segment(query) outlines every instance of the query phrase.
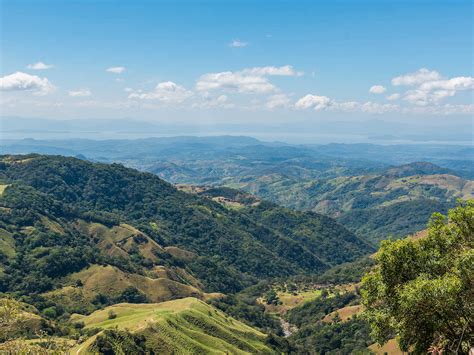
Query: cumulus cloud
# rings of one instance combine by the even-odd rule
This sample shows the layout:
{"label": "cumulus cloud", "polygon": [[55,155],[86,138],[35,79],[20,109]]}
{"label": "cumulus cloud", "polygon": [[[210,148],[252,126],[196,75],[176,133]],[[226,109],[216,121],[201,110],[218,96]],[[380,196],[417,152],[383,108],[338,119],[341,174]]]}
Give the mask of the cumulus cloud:
{"label": "cumulus cloud", "polygon": [[171,81],[165,81],[157,84],[153,91],[147,92],[138,91],[130,93],[128,97],[132,99],[155,100],[167,103],[180,103],[194,94],[183,87]]}
{"label": "cumulus cloud", "polygon": [[375,94],[381,94],[385,93],[387,89],[384,86],[380,85],[372,85],[374,86],[370,87],[369,92]]}
{"label": "cumulus cloud", "polygon": [[377,114],[391,112],[399,111],[399,106],[392,104],[382,104],[369,101],[369,102],[362,103],[355,101],[339,102],[326,96],[321,96],[308,94],[298,100],[294,106],[297,109],[313,109],[316,111],[326,110],[348,112],[361,112]]}
{"label": "cumulus cloud", "polygon": [[229,47],[236,48],[242,48],[248,46],[248,42],[241,41],[239,40],[233,40],[233,41],[229,43]]}
{"label": "cumulus cloud", "polygon": [[27,65],[27,69],[36,70],[44,70],[48,69],[53,68],[53,65],[43,63],[44,62],[40,62],[42,61]]}
{"label": "cumulus cloud", "polygon": [[404,96],[404,99],[409,102],[417,105],[424,106],[430,103],[437,103],[442,100],[449,97],[455,96],[459,91],[470,90],[474,89],[474,77],[453,77],[455,78],[430,81],[425,82],[415,89],[407,91]]}
{"label": "cumulus cloud", "polygon": [[413,86],[421,84],[430,81],[438,80],[442,77],[439,72],[430,70],[425,68],[418,69],[418,71],[399,76],[392,79],[392,85],[397,86],[402,86],[400,85],[409,86]]}
{"label": "cumulus cloud", "polygon": [[[450,97],[455,96],[459,91],[470,90],[474,89],[474,78],[472,77],[463,76],[450,78],[443,78],[439,72],[423,68],[415,72],[399,76],[392,79],[392,84],[395,86],[411,86],[410,90],[406,91],[403,95],[404,100],[412,104],[420,106],[426,106],[430,104],[437,104],[444,99]],[[398,96],[391,95],[387,98],[391,100],[391,97],[398,98]]]}
{"label": "cumulus cloud", "polygon": [[326,96],[321,96],[309,94],[301,98],[295,103],[295,107],[298,109],[307,109],[312,108],[315,110],[321,110],[329,108],[335,102]]}
{"label": "cumulus cloud", "polygon": [[287,108],[291,106],[290,100],[288,96],[285,94],[276,94],[278,95],[274,95],[270,96],[265,104],[265,107],[271,110],[273,109],[280,108]]}
{"label": "cumulus cloud", "polygon": [[87,97],[92,95],[91,91],[88,89],[80,89],[78,90],[73,90],[68,92],[68,95],[71,97]]}
{"label": "cumulus cloud", "polygon": [[273,84],[269,82],[268,76],[300,76],[304,73],[295,70],[291,65],[287,65],[279,67],[271,66],[248,68],[234,72],[230,71],[214,73],[208,73],[201,76],[196,83],[196,90],[200,91],[221,90],[232,91],[242,93],[270,93],[276,91],[277,89]]}
{"label": "cumulus cloud", "polygon": [[26,73],[21,72],[17,72],[0,78],[0,91],[33,91],[35,95],[43,95],[47,94],[52,91],[54,87],[47,78],[41,78],[35,75],[31,75]]}
{"label": "cumulus cloud", "polygon": [[117,66],[115,67],[110,67],[106,69],[106,72],[117,74],[120,74],[124,72],[126,68],[122,66]]}

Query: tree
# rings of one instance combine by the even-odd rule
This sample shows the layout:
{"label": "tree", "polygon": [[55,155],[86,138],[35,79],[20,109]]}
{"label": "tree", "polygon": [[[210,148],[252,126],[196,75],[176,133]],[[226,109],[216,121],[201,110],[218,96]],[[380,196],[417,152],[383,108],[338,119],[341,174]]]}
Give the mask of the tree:
{"label": "tree", "polygon": [[276,305],[280,303],[280,301],[278,296],[276,292],[272,287],[264,296],[265,299],[267,304],[270,305],[270,304],[274,304]]}
{"label": "tree", "polygon": [[474,200],[459,202],[457,207],[449,211],[448,218],[438,213],[433,214],[428,229],[428,235],[423,238],[409,238],[401,240],[384,242],[376,256],[376,267],[363,278],[361,292],[366,310],[365,314],[372,328],[372,335],[381,345],[391,338],[396,337],[402,350],[422,354],[431,349],[451,353],[468,353],[470,344],[474,344],[474,257]]}
{"label": "tree", "polygon": [[145,294],[133,286],[128,286],[121,294],[118,298],[118,302],[139,303],[146,303],[149,301],[148,300]]}

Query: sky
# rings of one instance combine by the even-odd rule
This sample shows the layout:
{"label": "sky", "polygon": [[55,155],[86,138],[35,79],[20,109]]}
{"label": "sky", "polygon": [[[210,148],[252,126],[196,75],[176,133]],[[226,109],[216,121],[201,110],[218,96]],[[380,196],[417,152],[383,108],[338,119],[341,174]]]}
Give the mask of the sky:
{"label": "sky", "polygon": [[471,127],[474,112],[473,91],[473,1],[418,1],[365,1],[264,1],[89,1],[0,0],[1,23],[0,90],[1,116],[58,119],[101,119],[118,118],[182,124],[233,124],[267,126],[306,127],[310,130],[332,121],[371,122],[379,120],[405,124]]}

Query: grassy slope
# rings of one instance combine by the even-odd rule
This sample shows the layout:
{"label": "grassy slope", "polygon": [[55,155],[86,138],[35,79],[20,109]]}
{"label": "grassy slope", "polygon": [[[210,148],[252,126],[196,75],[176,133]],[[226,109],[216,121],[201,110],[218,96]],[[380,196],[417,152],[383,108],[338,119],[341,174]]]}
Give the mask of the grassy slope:
{"label": "grassy slope", "polygon": [[117,295],[129,286],[134,286],[146,295],[151,302],[159,302],[175,298],[188,296],[201,297],[203,292],[191,286],[179,283],[175,281],[165,278],[152,278],[137,274],[123,272],[116,267],[109,265],[105,266],[93,265],[91,267],[69,276],[71,280],[81,280],[86,297],[90,298],[99,293],[112,296]]}
{"label": "grassy slope", "polygon": [[[73,315],[73,320],[84,322],[86,328],[92,328],[107,329],[114,328],[131,331],[146,336],[148,344],[161,353],[177,353],[181,354],[208,353],[222,354],[227,353],[241,354],[246,353],[273,353],[264,343],[266,335],[228,316],[205,303],[194,298],[185,298],[156,304],[118,304],[93,313],[88,316]],[[72,353],[83,354],[87,353],[88,346],[94,341],[90,340],[85,344],[80,345],[73,349]],[[108,317],[110,310],[117,315],[113,320]]]}

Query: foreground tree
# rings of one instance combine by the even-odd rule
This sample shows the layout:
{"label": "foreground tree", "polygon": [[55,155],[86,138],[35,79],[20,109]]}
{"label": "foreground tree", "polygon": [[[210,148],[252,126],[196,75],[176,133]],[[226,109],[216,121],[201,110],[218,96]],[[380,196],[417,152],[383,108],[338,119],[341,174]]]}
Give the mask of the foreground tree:
{"label": "foreground tree", "polygon": [[383,242],[381,247],[375,258],[378,265],[363,278],[361,292],[366,310],[365,314],[371,326],[373,336],[381,345],[391,338],[396,337],[402,350],[417,353],[425,353],[429,351],[436,353],[467,353],[474,344],[474,201],[460,202],[457,207],[449,211],[448,218],[438,213],[432,216],[426,237]]}

